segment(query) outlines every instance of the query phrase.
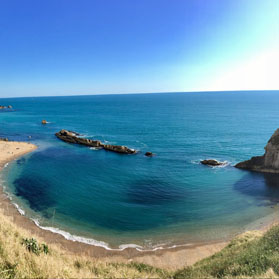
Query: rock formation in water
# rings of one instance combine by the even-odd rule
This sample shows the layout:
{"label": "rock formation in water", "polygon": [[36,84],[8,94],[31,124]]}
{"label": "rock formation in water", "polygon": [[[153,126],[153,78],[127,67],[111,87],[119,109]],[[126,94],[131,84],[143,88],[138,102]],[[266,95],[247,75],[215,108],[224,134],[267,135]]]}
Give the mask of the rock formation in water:
{"label": "rock formation in water", "polygon": [[42,122],[40,122],[44,125],[48,123],[47,122],[46,120],[42,120]]}
{"label": "rock formation in water", "polygon": [[147,152],[146,151],[145,156],[149,157],[153,157],[155,155],[151,152]]}
{"label": "rock formation in water", "polygon": [[205,160],[200,161],[201,164],[212,166],[218,166],[223,165],[226,163],[218,161],[214,159],[207,159]]}
{"label": "rock formation in water", "polygon": [[137,152],[135,149],[131,149],[125,146],[114,145],[104,144],[100,141],[98,140],[94,140],[78,137],[78,133],[66,130],[61,130],[61,131],[55,134],[58,138],[66,142],[71,143],[83,145],[91,147],[103,149],[119,153],[128,154],[133,154]]}
{"label": "rock formation in water", "polygon": [[12,106],[11,105],[7,106],[0,105],[0,109],[12,109]]}
{"label": "rock formation in water", "polygon": [[262,172],[279,173],[279,129],[277,129],[271,137],[265,147],[265,154],[261,156],[252,157],[250,160],[244,161],[239,163],[234,166],[238,168],[255,171]]}

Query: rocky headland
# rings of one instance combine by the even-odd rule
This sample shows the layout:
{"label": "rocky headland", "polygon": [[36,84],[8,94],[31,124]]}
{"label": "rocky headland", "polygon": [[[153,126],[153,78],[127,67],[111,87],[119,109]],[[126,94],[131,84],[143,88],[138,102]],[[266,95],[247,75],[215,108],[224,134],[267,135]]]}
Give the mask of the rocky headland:
{"label": "rocky headland", "polygon": [[70,143],[83,145],[96,148],[103,149],[114,152],[118,153],[127,154],[134,154],[138,152],[134,149],[129,148],[125,146],[115,145],[105,144],[98,140],[93,140],[80,137],[78,133],[71,131],[65,130],[61,130],[61,131],[55,134],[58,138],[66,142]]}
{"label": "rocky headland", "polygon": [[246,161],[241,162],[235,165],[236,168],[244,169],[254,171],[260,172],[279,173],[279,129],[277,129],[271,137],[265,147],[265,154],[261,156],[256,156]]}

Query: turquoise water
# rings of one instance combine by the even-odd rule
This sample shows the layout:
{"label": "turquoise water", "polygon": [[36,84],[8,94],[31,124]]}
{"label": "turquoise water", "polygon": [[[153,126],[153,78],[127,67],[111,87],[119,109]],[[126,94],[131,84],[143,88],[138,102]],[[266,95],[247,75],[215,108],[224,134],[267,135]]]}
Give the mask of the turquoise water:
{"label": "turquoise water", "polygon": [[[11,112],[0,112],[0,137],[7,137],[13,140],[31,141],[39,146],[37,151],[9,164],[1,174],[2,183],[12,198],[25,212],[27,216],[38,221],[41,226],[54,228],[79,236],[105,242],[99,244],[115,248],[125,244],[136,244],[146,248],[150,248],[225,238],[243,230],[246,226],[269,214],[276,213],[279,199],[279,180],[277,175],[265,175],[239,170],[232,167],[235,163],[255,155],[263,154],[265,144],[279,124],[279,91],[267,92],[226,92],[112,95],[100,96],[56,97],[1,99],[1,104],[13,106],[15,110]],[[97,139],[113,144],[119,144],[140,150],[137,155],[123,155],[65,143],[57,139],[54,134],[62,128],[79,132],[89,138]],[[225,167],[213,168],[199,164],[199,159],[212,158],[228,162]],[[157,154],[152,158],[148,158],[143,155],[147,150]],[[41,119],[46,119],[50,124],[41,125]]]}

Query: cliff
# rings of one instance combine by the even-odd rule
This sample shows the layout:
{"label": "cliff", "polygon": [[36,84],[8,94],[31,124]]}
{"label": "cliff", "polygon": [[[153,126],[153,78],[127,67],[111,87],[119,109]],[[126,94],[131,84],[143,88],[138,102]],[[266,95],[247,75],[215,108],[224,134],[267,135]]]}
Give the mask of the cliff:
{"label": "cliff", "polygon": [[261,156],[252,157],[250,160],[244,161],[237,164],[234,166],[237,168],[245,169],[255,171],[262,172],[279,173],[279,129],[277,129],[271,137],[265,147],[265,154]]}

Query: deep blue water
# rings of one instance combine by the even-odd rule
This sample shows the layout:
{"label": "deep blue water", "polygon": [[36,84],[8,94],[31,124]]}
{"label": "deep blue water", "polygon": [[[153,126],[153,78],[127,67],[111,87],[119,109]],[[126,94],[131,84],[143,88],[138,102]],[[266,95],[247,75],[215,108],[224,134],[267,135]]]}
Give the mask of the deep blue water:
{"label": "deep blue water", "polygon": [[[265,144],[279,124],[279,91],[267,92],[222,92],[118,95],[0,99],[0,104],[14,106],[14,112],[0,112],[0,136],[14,140],[31,141],[39,146],[38,150],[10,164],[2,173],[3,184],[16,202],[25,210],[27,216],[38,219],[41,225],[58,228],[73,234],[91,238],[108,243],[113,248],[121,244],[134,243],[147,247],[162,244],[187,243],[230,236],[263,217],[276,212],[279,199],[279,180],[277,175],[265,175],[238,170],[233,167],[235,163],[255,155],[263,155]],[[57,139],[54,134],[62,128],[76,131],[88,137],[126,146],[142,151],[135,155],[123,155],[65,143]],[[212,168],[199,164],[199,159],[212,158],[228,161],[228,165],[221,168]],[[152,158],[148,158],[143,155],[147,150],[157,154]],[[42,118],[50,121],[48,125],[41,125]]]}

